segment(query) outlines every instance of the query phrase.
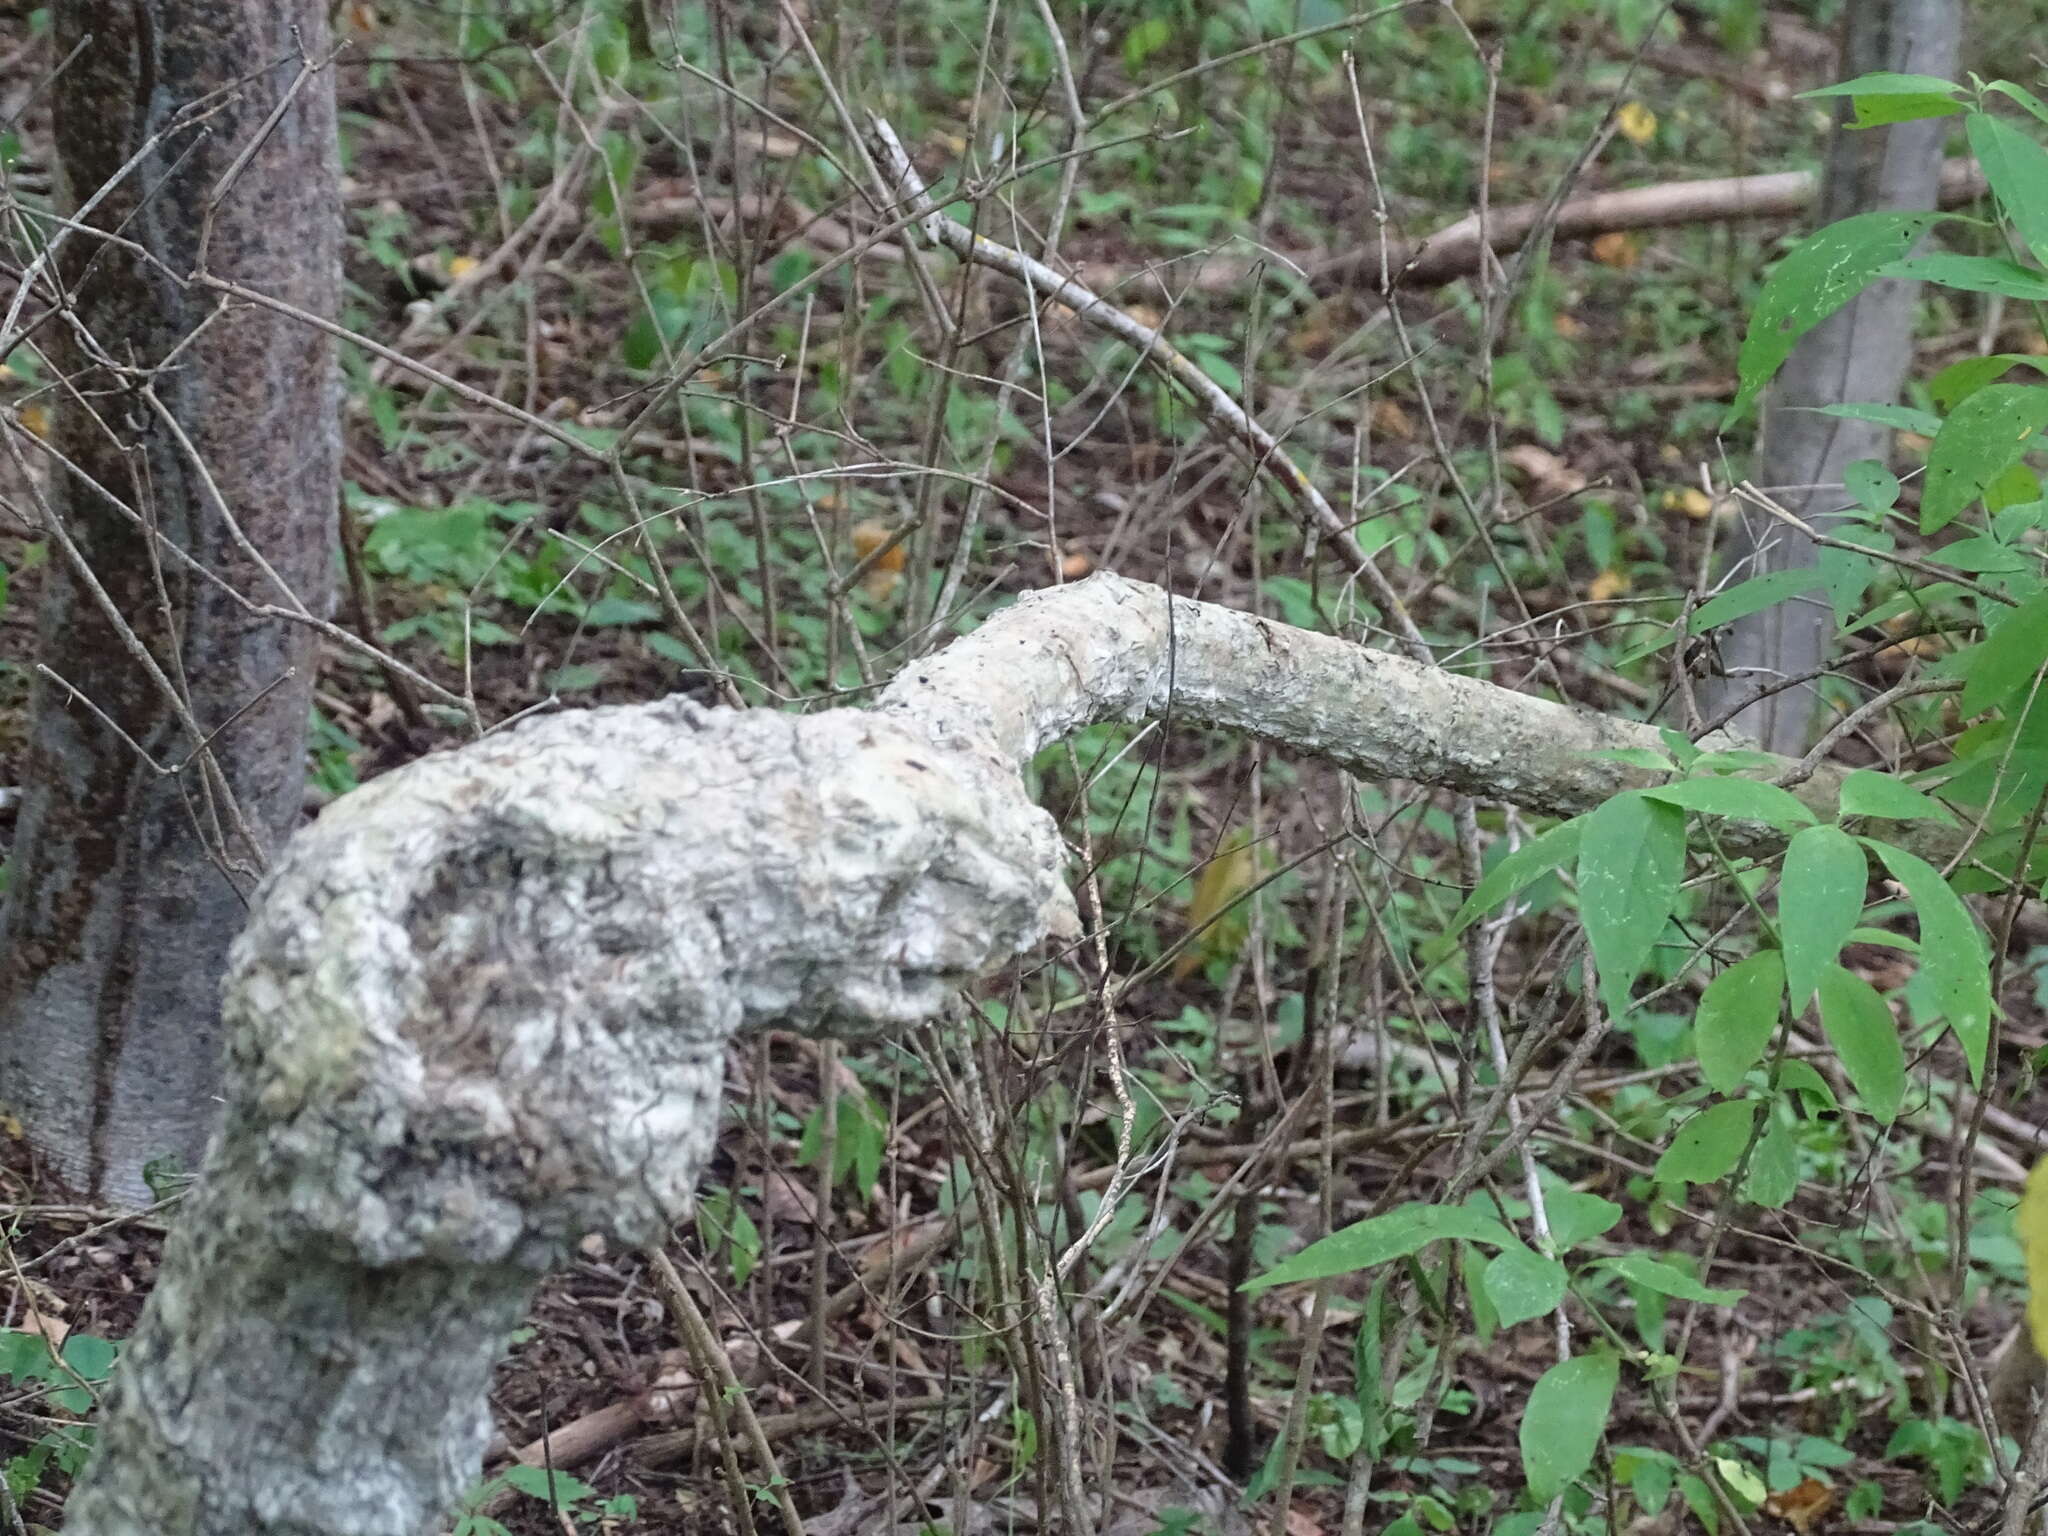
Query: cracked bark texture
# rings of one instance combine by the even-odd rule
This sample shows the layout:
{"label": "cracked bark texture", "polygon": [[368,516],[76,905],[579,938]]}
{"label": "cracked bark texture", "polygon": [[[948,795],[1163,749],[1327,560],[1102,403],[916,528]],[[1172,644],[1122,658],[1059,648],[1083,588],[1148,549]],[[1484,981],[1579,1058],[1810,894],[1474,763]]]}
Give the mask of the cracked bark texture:
{"label": "cracked bark texture", "polygon": [[[1040,748],[1093,721],[1163,716],[1250,732],[1374,777],[1411,779],[1560,812],[1584,810],[1649,775],[1591,752],[1657,744],[1654,727],[1608,719],[1107,575],[1027,598],[895,679],[874,710],[791,715],[705,710],[683,699],[549,716],[398,770],[335,803],[280,858],[233,953],[225,996],[228,1112],[109,1396],[97,1454],[70,1503],[71,1536],[426,1536],[481,1471],[488,1376],[541,1275],[592,1230],[634,1245],[658,1240],[685,1214],[718,1125],[723,1049],[737,1029],[770,1024],[838,1035],[901,1028],[942,1014],[960,986],[1075,924],[1055,825],[1028,797],[1020,771]],[[1798,792],[1822,803],[1836,782],[1823,772]]]}
{"label": "cracked bark texture", "polygon": [[[331,343],[314,329],[255,308],[226,311],[181,279],[195,267],[209,201],[243,152],[262,142],[220,199],[207,255],[211,270],[327,316],[338,304],[340,219],[330,75],[307,79],[266,135],[265,123],[327,41],[325,6],[305,0],[67,0],[55,7],[55,54],[68,60],[54,92],[58,162],[77,203],[110,186],[86,221],[138,244],[152,260],[80,232],[69,234],[57,269],[77,323],[40,329],[75,394],[56,395],[56,446],[74,468],[58,471],[46,515],[57,524],[40,617],[39,657],[107,719],[52,682],[36,680],[19,835],[0,930],[0,1098],[19,1115],[48,1167],[86,1199],[146,1204],[143,1164],[167,1153],[195,1167],[218,1109],[220,974],[258,873],[298,818],[315,651],[309,629],[256,617],[142,532],[143,518],[175,549],[256,602],[325,608],[340,458]],[[122,636],[124,626],[190,707],[185,720]],[[161,776],[105,720],[163,765],[183,762],[211,735],[209,752],[182,774]],[[159,147],[131,166],[153,134]]]}
{"label": "cracked bark texture", "polygon": [[[1843,472],[1858,459],[1888,459],[1892,431],[1883,425],[1824,416],[1815,407],[1856,402],[1895,403],[1910,361],[1919,282],[1882,279],[1802,337],[1767,392],[1753,480],[1790,510],[1825,533],[1847,504]],[[1847,128],[1852,103],[1841,97],[1829,143],[1815,228],[1867,210],[1925,210],[1937,206],[1948,120],[1936,118],[1865,130]],[[1771,606],[1732,625],[1719,650],[1729,673],[1701,688],[1702,708],[1716,716],[1783,677],[1809,673],[1825,664],[1836,625],[1825,597],[1809,594]],[[1962,0],[1859,0],[1844,13],[1840,79],[1886,70],[1953,78],[1957,69]],[[1804,535],[1752,509],[1731,537],[1726,568],[1737,579],[1817,564],[1820,549]],[[1759,700],[1734,717],[1733,727],[1773,752],[1798,754],[1809,741],[1819,694],[1804,684]]]}
{"label": "cracked bark texture", "polygon": [[539,1278],[585,1232],[656,1242],[686,1211],[719,1122],[723,1048],[737,1028],[765,1022],[840,1034],[910,1024],[937,1014],[962,984],[1072,920],[1053,822],[1025,797],[1013,767],[963,741],[947,749],[873,713],[710,713],[679,699],[543,719],[392,773],[338,802],[288,846],[233,954],[226,992],[229,1111],[108,1403],[99,1455],[72,1502],[67,1530],[108,1536],[408,1536],[431,1531],[477,1475],[488,1429],[487,1377]]}

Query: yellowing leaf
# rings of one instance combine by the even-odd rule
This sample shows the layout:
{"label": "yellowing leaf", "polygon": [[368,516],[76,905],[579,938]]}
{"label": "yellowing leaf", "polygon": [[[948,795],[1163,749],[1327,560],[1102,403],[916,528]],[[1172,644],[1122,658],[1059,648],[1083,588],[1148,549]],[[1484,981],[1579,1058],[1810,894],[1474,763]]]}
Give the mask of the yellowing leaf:
{"label": "yellowing leaf", "polygon": [[851,541],[857,560],[865,560],[881,551],[861,577],[862,590],[876,603],[886,602],[896,591],[906,564],[907,538],[885,548],[894,530],[880,520],[868,519],[856,524],[851,531]]}
{"label": "yellowing leaf", "polygon": [[2030,1174],[2016,1212],[2016,1229],[2021,1242],[2029,1292],[2027,1315],[2030,1331],[2038,1352],[2048,1356],[2048,1157],[2042,1157]]}
{"label": "yellowing leaf", "polygon": [[1662,499],[1662,504],[1668,510],[1677,510],[1693,520],[1705,520],[1713,511],[1713,501],[1705,492],[1695,487],[1667,490]]}
{"label": "yellowing leaf", "polygon": [[1640,146],[1645,144],[1656,134],[1657,118],[1653,111],[1639,101],[1630,101],[1619,107],[1616,113],[1617,130],[1631,142]]}
{"label": "yellowing leaf", "polygon": [[1626,574],[1610,569],[1599,572],[1588,585],[1586,594],[1588,599],[1595,602],[1611,601],[1628,590],[1629,582]]}
{"label": "yellowing leaf", "polygon": [[1835,1500],[1833,1490],[1809,1476],[1793,1487],[1771,1495],[1764,1503],[1764,1513],[1788,1524],[1800,1536],[1811,1536],[1817,1526],[1833,1507]]}
{"label": "yellowing leaf", "polygon": [[448,274],[451,280],[459,280],[478,267],[480,263],[477,258],[466,255],[458,255],[450,259],[447,265]]}
{"label": "yellowing leaf", "polygon": [[1371,408],[1370,417],[1374,429],[1384,435],[1399,439],[1413,438],[1417,432],[1410,416],[1399,402],[1391,398],[1382,397],[1374,401]]}
{"label": "yellowing leaf", "polygon": [[1189,941],[1174,964],[1173,979],[1184,980],[1211,957],[1231,954],[1243,942],[1244,923],[1224,916],[1256,880],[1257,860],[1247,828],[1240,828],[1230,834],[1199,875],[1186,913]]}
{"label": "yellowing leaf", "polygon": [[1636,236],[1627,232],[1614,231],[1597,236],[1591,243],[1591,252],[1595,259],[1605,265],[1622,270],[1632,268],[1639,258],[1640,246]]}
{"label": "yellowing leaf", "polygon": [[30,404],[21,408],[18,416],[22,426],[39,439],[47,440],[50,436],[51,422],[49,408],[40,404]]}

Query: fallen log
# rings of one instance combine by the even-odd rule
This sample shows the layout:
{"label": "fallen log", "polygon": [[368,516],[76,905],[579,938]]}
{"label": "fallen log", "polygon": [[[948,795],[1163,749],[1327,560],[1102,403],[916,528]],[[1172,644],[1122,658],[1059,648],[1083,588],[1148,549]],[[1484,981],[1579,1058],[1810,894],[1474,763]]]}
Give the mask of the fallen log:
{"label": "fallen log", "polygon": [[[1558,208],[1550,226],[1553,237],[1572,238],[1625,230],[1766,217],[1784,217],[1803,212],[1816,198],[1820,181],[1816,172],[1797,171],[1678,182],[1593,194],[1568,200]],[[1358,280],[1379,289],[1384,271],[1395,289],[1446,282],[1478,270],[1481,248],[1481,224],[1476,212],[1419,240],[1372,241],[1312,268],[1310,281],[1320,289],[1341,281]],[[1539,201],[1491,210],[1485,234],[1497,256],[1519,250],[1543,225],[1548,203]],[[1959,158],[1945,162],[1940,181],[1940,206],[1950,209],[1982,196],[1987,186],[1975,159]]]}

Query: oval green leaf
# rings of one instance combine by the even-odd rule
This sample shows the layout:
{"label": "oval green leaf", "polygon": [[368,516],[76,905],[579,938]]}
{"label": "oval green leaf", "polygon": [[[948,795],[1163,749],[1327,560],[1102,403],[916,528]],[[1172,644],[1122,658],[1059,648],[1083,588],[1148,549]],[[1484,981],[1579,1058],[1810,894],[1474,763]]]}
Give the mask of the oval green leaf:
{"label": "oval green leaf", "polygon": [[2002,119],[1985,112],[1971,112],[1966,127],[1969,146],[1978,159],[1993,192],[2014,229],[2036,258],[2048,264],[2048,153],[2032,137]]}
{"label": "oval green leaf", "polygon": [[1751,1100],[1719,1102],[1708,1107],[1682,1125],[1654,1168],[1655,1176],[1663,1182],[1709,1183],[1724,1177],[1735,1168],[1748,1141],[1753,1127],[1756,1104]]}
{"label": "oval green leaf", "polygon": [[1746,1295],[1747,1291],[1709,1288],[1676,1266],[1640,1253],[1628,1253],[1598,1260],[1599,1266],[1610,1269],[1639,1285],[1676,1299],[1718,1306],[1733,1306]]}
{"label": "oval green leaf", "polygon": [[1921,236],[1942,215],[1922,212],[1874,211],[1846,218],[1815,232],[1778,263],[1766,281],[1753,312],[1738,358],[1739,389],[1723,422],[1724,429],[1739,419],[1806,332],[1861,292],[1885,265],[1906,255]]}
{"label": "oval green leaf", "polygon": [[1929,452],[1920,516],[1921,531],[1929,534],[1947,525],[2023,457],[2044,425],[2048,425],[2048,386],[2016,383],[1987,384],[1960,403],[1943,423]]}
{"label": "oval green leaf", "polygon": [[1247,1293],[1280,1284],[1348,1274],[1415,1253],[1432,1241],[1448,1238],[1482,1242],[1505,1247],[1519,1242],[1500,1221],[1464,1207],[1412,1202],[1343,1229],[1316,1242],[1264,1274],[1248,1280],[1242,1287]]}
{"label": "oval green leaf", "polygon": [[1502,1249],[1486,1266],[1482,1286],[1497,1313],[1500,1326],[1507,1327],[1552,1312],[1562,1299],[1568,1279],[1565,1266],[1518,1243]]}
{"label": "oval green leaf", "polygon": [[1635,792],[1613,797],[1586,816],[1577,868],[1582,918],[1598,969],[1601,994],[1611,1012],[1626,1012],[1632,983],[1649,959],[1676,903],[1684,868],[1684,812]]}
{"label": "oval green leaf", "polygon": [[1960,896],[1931,864],[1906,850],[1873,840],[1870,845],[1913,901],[1920,923],[1920,969],[1936,1005],[1964,1051],[1973,1086],[1979,1086],[1988,1045],[1991,998],[1988,952],[1979,927]]}
{"label": "oval green leaf", "polygon": [[1822,1024],[1841,1061],[1845,1072],[1863,1102],[1862,1107],[1882,1124],[1893,1122],[1903,1101],[1906,1083],[1905,1060],[1898,1028],[1886,1000],[1868,983],[1838,965],[1829,965],[1817,986]]}
{"label": "oval green leaf", "polygon": [[[1984,640],[1958,658],[1966,679],[1960,705],[1965,715],[1974,715],[2003,704],[2031,685],[2048,659],[2048,593],[2043,593],[2005,614]],[[2048,396],[2048,388],[2038,392]]]}
{"label": "oval green leaf", "polygon": [[1580,1243],[1605,1233],[1618,1223],[1624,1214],[1623,1207],[1603,1197],[1586,1192],[1560,1188],[1549,1193],[1547,1203],[1552,1242],[1557,1252],[1566,1252]]}
{"label": "oval green leaf", "polygon": [[2048,300],[2048,279],[2036,270],[2002,258],[1940,253],[1928,256],[1909,258],[1889,264],[1880,274],[1886,277],[1934,282],[1953,289],[1996,294],[2028,301]]}
{"label": "oval green leaf", "polygon": [[1643,790],[1645,797],[1696,812],[1751,820],[1777,827],[1811,824],[1815,819],[1813,813],[1786,789],[1756,780],[1726,777],[1697,777]]}
{"label": "oval green leaf", "polygon": [[1700,605],[1690,620],[1693,633],[1700,633],[1760,611],[1799,593],[1819,589],[1824,579],[1811,567],[1767,573],[1748,579],[1724,590]]}
{"label": "oval green leaf", "polygon": [[1764,950],[1724,970],[1705,988],[1694,1018],[1695,1050],[1707,1081],[1718,1093],[1731,1094],[1738,1088],[1745,1074],[1760,1061],[1780,1018],[1785,973],[1781,954],[1775,950]]}
{"label": "oval green leaf", "polygon": [[1618,1356],[1602,1348],[1558,1363],[1545,1372],[1532,1389],[1519,1433],[1525,1477],[1538,1505],[1557,1496],[1591,1465],[1610,1410],[1618,1379]]}
{"label": "oval green leaf", "polygon": [[1741,1190],[1744,1199],[1768,1209],[1782,1209],[1798,1191],[1798,1141],[1795,1128],[1784,1113],[1774,1111],[1752,1154]]}
{"label": "oval green leaf", "polygon": [[1486,872],[1461,906],[1450,927],[1449,935],[1454,937],[1478,917],[1500,905],[1543,876],[1571,861],[1578,854],[1584,818],[1575,818],[1554,827],[1502,857]]}
{"label": "oval green leaf", "polygon": [[1793,838],[1785,855],[1778,901],[1780,931],[1788,993],[1795,1016],[1806,1008],[1825,968],[1833,963],[1861,917],[1868,874],[1863,846],[1837,826],[1818,826],[1805,829]]}
{"label": "oval green leaf", "polygon": [[1945,825],[1955,826],[1954,816],[1936,800],[1889,774],[1869,769],[1858,769],[1846,776],[1841,786],[1839,804],[1842,815],[1894,820],[1932,820]]}

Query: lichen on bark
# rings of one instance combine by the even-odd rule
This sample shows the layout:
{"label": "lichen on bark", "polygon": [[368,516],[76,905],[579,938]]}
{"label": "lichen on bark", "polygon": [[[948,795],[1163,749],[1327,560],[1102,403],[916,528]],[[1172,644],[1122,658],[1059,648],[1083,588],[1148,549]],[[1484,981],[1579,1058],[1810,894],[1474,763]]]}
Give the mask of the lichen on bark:
{"label": "lichen on bark", "polygon": [[108,1406],[101,1453],[73,1501],[71,1531],[178,1536],[406,1536],[431,1529],[479,1470],[487,1376],[539,1278],[584,1233],[655,1242],[684,1214],[718,1127],[723,1050],[736,1029],[771,1021],[819,1032],[859,1032],[931,1018],[972,978],[1070,921],[1056,830],[1000,757],[930,740],[879,715],[841,710],[807,717],[710,711],[680,699],[541,719],[392,773],[333,805],[281,858],[233,952],[226,992],[229,1111]]}

